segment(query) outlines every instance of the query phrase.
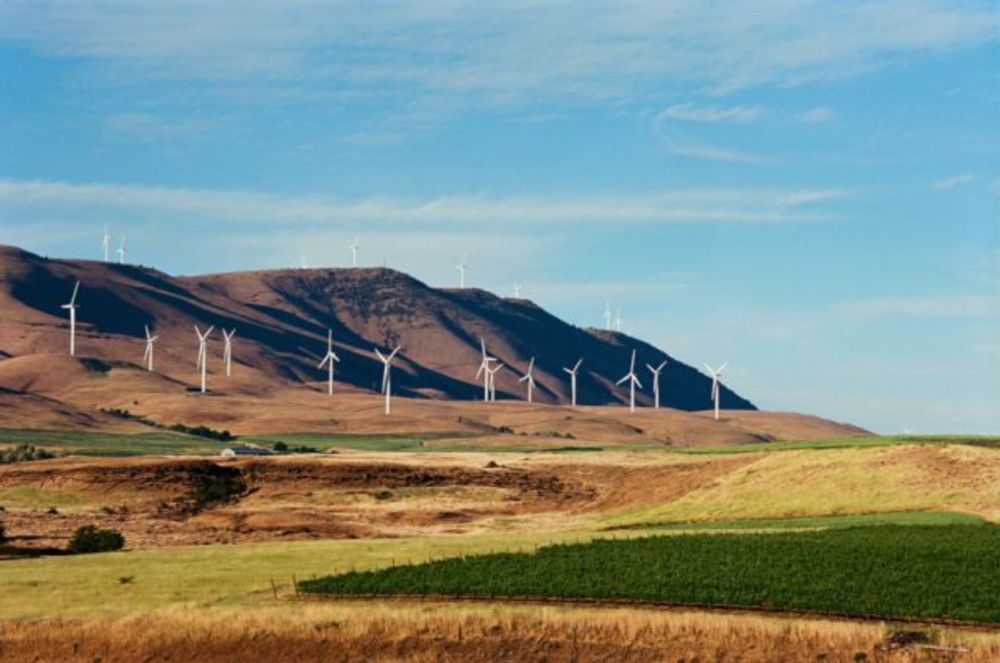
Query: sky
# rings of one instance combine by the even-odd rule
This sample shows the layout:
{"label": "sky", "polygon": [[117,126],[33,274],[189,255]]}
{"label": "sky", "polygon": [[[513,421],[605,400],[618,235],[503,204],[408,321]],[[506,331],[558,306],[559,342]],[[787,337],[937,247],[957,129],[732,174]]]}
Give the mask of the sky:
{"label": "sky", "polygon": [[866,0],[838,3],[817,0],[484,2],[453,0],[386,2],[0,0],[0,241],[50,256],[100,259],[103,227],[126,242],[127,260],[178,275],[259,268],[348,266],[351,240],[358,236],[362,264],[395,267],[436,286],[457,286],[457,263],[468,260],[468,284],[508,295],[518,283],[524,296],[579,326],[602,326],[606,304],[621,312],[625,330],[694,365],[729,362],[724,381],[763,408],[807,412],[889,433],[1000,433],[1000,5],[995,1]]}

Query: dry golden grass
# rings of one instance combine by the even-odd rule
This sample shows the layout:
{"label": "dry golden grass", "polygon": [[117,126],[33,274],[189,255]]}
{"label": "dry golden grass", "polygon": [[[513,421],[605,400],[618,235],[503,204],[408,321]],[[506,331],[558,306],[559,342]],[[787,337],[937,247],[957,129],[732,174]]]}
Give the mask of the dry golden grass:
{"label": "dry golden grass", "polygon": [[735,662],[852,661],[862,660],[903,662],[957,660],[966,663],[984,663],[1000,659],[1000,636],[949,631],[935,635],[935,645],[968,649],[958,658],[936,650],[879,651],[890,629],[883,624],[725,614],[696,611],[672,611],[635,608],[596,608],[395,602],[350,602],[322,605],[276,601],[249,611],[228,609],[170,610],[111,620],[0,622],[0,661],[194,661],[467,661],[731,661]]}

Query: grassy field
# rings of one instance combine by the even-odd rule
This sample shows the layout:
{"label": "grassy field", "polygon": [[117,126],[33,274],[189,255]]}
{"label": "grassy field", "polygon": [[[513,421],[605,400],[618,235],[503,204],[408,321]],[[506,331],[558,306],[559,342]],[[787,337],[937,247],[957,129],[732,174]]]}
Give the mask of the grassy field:
{"label": "grassy field", "polygon": [[0,429],[0,446],[14,446],[20,444],[31,444],[51,451],[96,456],[181,455],[207,455],[216,454],[231,444],[196,436],[170,432],[154,432],[134,434],[72,431],[47,431],[23,429]]}
{"label": "grassy field", "polygon": [[783,441],[708,447],[700,447],[677,449],[679,453],[714,455],[712,454],[732,454],[771,451],[819,450],[849,448],[861,448],[921,444],[961,444],[994,448],[1000,449],[1000,438],[992,436],[958,435],[932,436],[870,436],[834,438],[823,440],[799,441]]}
{"label": "grassy field", "polygon": [[879,526],[809,532],[758,534],[696,534],[549,546],[532,553],[499,553],[350,573],[298,583],[301,591],[334,594],[512,596],[610,598],[674,602],[695,605],[728,605],[805,610],[857,616],[944,618],[1000,622],[1000,526]]}
{"label": "grassy field", "polygon": [[860,514],[853,515],[771,519],[752,519],[678,523],[668,523],[642,528],[653,531],[757,531],[824,529],[838,529],[861,526],[884,525],[898,525],[902,526],[925,525],[982,525],[986,522],[978,515],[955,512],[927,511]]}

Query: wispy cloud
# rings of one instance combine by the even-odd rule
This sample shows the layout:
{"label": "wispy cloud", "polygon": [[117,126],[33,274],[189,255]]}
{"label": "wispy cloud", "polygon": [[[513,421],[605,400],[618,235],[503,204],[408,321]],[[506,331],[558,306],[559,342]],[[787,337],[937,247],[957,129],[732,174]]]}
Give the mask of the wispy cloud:
{"label": "wispy cloud", "polygon": [[714,106],[700,107],[688,103],[686,104],[675,104],[664,109],[659,115],[659,119],[668,119],[709,123],[732,122],[744,123],[753,122],[761,116],[763,110],[758,107],[736,106],[723,108]]}
{"label": "wispy cloud", "polygon": [[931,183],[931,187],[936,190],[949,190],[965,184],[971,183],[975,180],[975,176],[968,173],[964,173],[937,180]]}
{"label": "wispy cloud", "polygon": [[792,222],[831,217],[829,211],[815,208],[813,204],[847,194],[841,189],[694,189],[567,197],[501,197],[470,194],[446,196],[425,200],[404,200],[384,196],[348,201],[315,195],[279,195],[252,191],[170,188],[98,183],[80,183],[0,179],[0,215],[13,219],[13,214],[3,214],[4,207],[61,206],[73,209],[116,209],[174,216],[178,214],[195,215],[210,221],[329,223],[493,222],[522,223],[547,222],[559,223]]}
{"label": "wispy cloud", "polygon": [[887,298],[879,298],[840,303],[833,307],[833,312],[837,314],[863,318],[895,316],[931,318],[987,318],[1000,317],[1000,294],[950,294],[945,295]]}
{"label": "wispy cloud", "polygon": [[800,113],[797,117],[798,121],[807,124],[818,124],[828,122],[835,119],[839,116],[836,111],[829,107],[817,107]]}

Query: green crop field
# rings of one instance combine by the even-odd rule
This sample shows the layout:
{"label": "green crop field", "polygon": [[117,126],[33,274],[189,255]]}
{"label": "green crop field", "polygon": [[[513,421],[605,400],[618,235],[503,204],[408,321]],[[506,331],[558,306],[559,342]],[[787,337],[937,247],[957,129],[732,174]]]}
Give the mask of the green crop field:
{"label": "green crop field", "polygon": [[380,570],[349,573],[300,583],[300,591],[316,593],[399,595],[452,595],[573,598],[607,598],[717,606],[737,606],[803,610],[856,616],[946,618],[1000,623],[1000,527],[991,525],[897,526],[888,525],[818,531],[741,534],[692,534],[547,546],[534,553],[502,553],[456,558]]}
{"label": "green crop field", "polygon": [[982,517],[974,514],[942,511],[905,511],[899,512],[803,517],[742,519],[664,523],[652,525],[612,526],[605,528],[609,531],[624,529],[638,529],[654,531],[709,531],[790,530],[847,528],[869,525],[938,525],[961,524],[969,525],[986,524]]}
{"label": "green crop field", "polygon": [[21,429],[0,429],[0,446],[14,446],[20,444],[31,444],[51,451],[94,456],[133,456],[151,454],[205,455],[216,454],[231,444],[201,437],[173,432],[154,432],[134,434],[72,431],[52,431]]}
{"label": "green crop field", "polygon": [[767,451],[816,450],[848,448],[879,447],[898,445],[929,444],[962,444],[985,447],[1000,448],[1000,438],[992,436],[958,435],[932,436],[867,436],[834,438],[819,440],[762,442],[746,444],[706,447],[680,448],[675,450],[681,453],[694,454],[734,454]]}

